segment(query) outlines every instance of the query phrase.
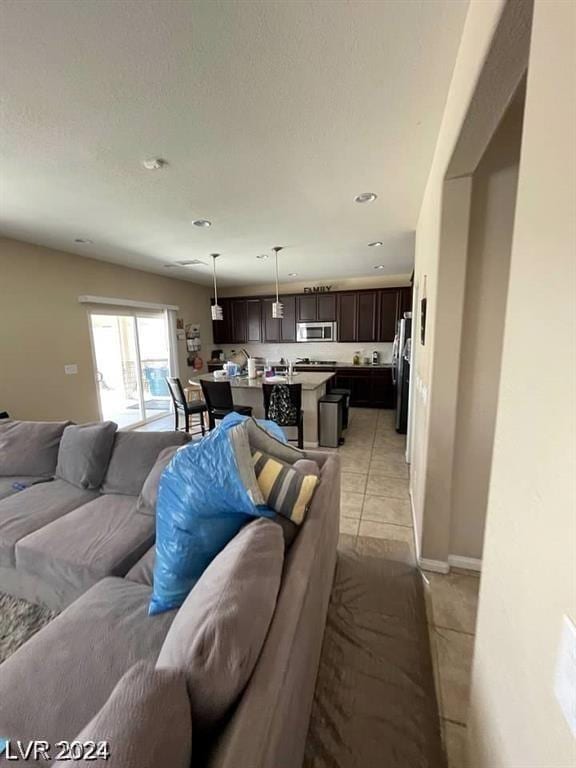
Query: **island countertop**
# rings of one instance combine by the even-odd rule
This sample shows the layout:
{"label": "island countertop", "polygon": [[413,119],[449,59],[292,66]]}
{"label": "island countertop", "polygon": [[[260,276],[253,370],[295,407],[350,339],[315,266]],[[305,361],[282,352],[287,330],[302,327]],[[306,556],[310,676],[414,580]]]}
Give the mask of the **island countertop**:
{"label": "island countertop", "polygon": [[198,377],[199,380],[210,381],[228,381],[233,389],[262,389],[262,383],[267,382],[273,384],[291,383],[298,384],[302,384],[302,391],[313,391],[325,385],[327,381],[334,377],[336,373],[330,372],[314,372],[302,371],[294,373],[290,380],[283,376],[275,376],[267,379],[261,376],[254,379],[250,379],[246,376],[227,377],[215,378],[213,374],[205,374]]}

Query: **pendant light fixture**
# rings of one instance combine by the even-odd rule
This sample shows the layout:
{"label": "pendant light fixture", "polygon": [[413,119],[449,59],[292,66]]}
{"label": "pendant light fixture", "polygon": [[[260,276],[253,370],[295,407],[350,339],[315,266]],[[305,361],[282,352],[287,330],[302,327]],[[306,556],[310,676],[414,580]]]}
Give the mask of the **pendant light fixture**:
{"label": "pendant light fixture", "polygon": [[279,292],[278,269],[278,253],[282,250],[282,246],[277,246],[272,249],[275,253],[275,266],[276,288],[276,301],[272,305],[272,317],[275,319],[283,319],[283,304],[279,300]]}
{"label": "pendant light fixture", "polygon": [[218,303],[217,289],[216,270],[216,260],[220,254],[211,254],[213,262],[214,295],[214,303],[211,308],[211,316],[213,321],[223,320],[223,312],[222,308]]}

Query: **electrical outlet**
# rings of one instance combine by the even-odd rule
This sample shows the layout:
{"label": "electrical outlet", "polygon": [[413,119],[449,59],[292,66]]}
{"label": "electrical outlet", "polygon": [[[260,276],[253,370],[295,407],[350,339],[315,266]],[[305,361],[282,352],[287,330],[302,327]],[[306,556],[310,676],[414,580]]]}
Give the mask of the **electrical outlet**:
{"label": "electrical outlet", "polygon": [[574,737],[576,737],[576,626],[568,616],[564,615],[556,665],[554,691],[563,713]]}
{"label": "electrical outlet", "polygon": [[66,375],[74,375],[78,373],[78,365],[76,364],[68,364],[64,366],[64,370]]}

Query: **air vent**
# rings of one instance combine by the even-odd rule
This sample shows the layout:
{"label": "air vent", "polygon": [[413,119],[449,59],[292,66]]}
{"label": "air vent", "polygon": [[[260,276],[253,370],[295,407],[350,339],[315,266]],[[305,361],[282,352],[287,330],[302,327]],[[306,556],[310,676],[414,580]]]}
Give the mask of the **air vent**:
{"label": "air vent", "polygon": [[167,268],[175,267],[179,266],[184,267],[203,266],[207,266],[207,263],[201,260],[197,259],[190,260],[179,260],[174,262],[170,264],[163,265]]}

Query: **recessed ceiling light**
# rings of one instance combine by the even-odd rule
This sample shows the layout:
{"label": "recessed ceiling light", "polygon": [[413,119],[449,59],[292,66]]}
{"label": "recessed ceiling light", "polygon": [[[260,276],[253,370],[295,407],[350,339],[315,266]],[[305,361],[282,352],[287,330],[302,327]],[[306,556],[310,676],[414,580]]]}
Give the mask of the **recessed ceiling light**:
{"label": "recessed ceiling light", "polygon": [[262,255],[258,255],[256,258],[260,260],[267,259],[269,258],[269,254],[260,254]]}
{"label": "recessed ceiling light", "polygon": [[296,272],[290,272],[292,273],[288,273],[288,276],[292,277],[297,276],[298,273]]}
{"label": "recessed ceiling light", "polygon": [[375,242],[371,242],[367,245],[370,247],[379,247],[383,246],[383,242],[381,241],[373,241]]}
{"label": "recessed ceiling light", "polygon": [[211,226],[212,222],[208,220],[204,219],[198,219],[193,221],[193,225],[197,227],[203,228],[207,228]]}
{"label": "recessed ceiling light", "polygon": [[375,264],[374,269],[380,270],[385,268],[385,265],[376,265]]}
{"label": "recessed ceiling light", "polygon": [[92,240],[83,238],[76,238],[74,241],[75,243],[85,245],[92,244],[93,242]]}
{"label": "recessed ceiling light", "polygon": [[367,203],[375,201],[377,198],[377,194],[370,192],[364,192],[366,193],[361,193],[355,196],[354,200],[358,203]]}
{"label": "recessed ceiling light", "polygon": [[142,161],[142,166],[147,170],[159,170],[164,168],[168,165],[167,161],[161,158],[150,158]]}

